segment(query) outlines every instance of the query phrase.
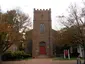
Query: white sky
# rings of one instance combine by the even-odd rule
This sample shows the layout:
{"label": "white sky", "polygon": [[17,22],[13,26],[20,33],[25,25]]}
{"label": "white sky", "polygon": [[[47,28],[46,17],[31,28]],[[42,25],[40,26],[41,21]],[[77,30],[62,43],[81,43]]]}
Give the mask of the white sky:
{"label": "white sky", "polygon": [[51,8],[52,12],[51,16],[52,14],[52,28],[55,29],[55,24],[56,26],[56,28],[57,30],[61,28],[61,26],[56,20],[56,16],[57,16],[63,13],[64,14],[66,14],[66,10],[71,3],[76,3],[80,5],[81,2],[82,4],[82,0],[0,0],[0,5],[2,10],[5,11],[16,8],[17,7],[21,8],[22,11],[26,13],[28,13],[32,20],[33,20],[33,10],[34,8],[41,9],[46,9]]}

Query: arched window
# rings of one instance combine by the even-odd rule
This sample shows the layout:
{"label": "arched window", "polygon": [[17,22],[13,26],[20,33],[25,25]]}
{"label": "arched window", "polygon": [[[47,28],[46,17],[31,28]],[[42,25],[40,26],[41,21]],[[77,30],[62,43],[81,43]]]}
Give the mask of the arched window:
{"label": "arched window", "polygon": [[45,46],[46,45],[44,41],[41,41],[40,44],[40,46]]}
{"label": "arched window", "polygon": [[40,31],[42,34],[45,30],[45,25],[44,24],[40,24]]}

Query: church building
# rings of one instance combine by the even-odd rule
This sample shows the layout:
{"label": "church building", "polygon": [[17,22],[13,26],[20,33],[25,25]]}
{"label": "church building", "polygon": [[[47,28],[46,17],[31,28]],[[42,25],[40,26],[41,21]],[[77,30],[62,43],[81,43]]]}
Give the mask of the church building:
{"label": "church building", "polygon": [[[29,31],[28,32],[26,35],[26,39],[27,37],[29,41],[30,39],[32,43],[31,46],[32,44],[32,57],[36,58],[35,57],[37,58],[40,57],[53,57],[53,41],[54,43],[53,36],[54,38],[53,33],[55,33],[57,32],[52,29],[52,25],[50,24],[52,24],[51,17],[51,9],[34,9],[33,20],[33,29]],[[30,44],[25,44],[28,45]],[[26,49],[28,48],[27,46]],[[28,49],[27,51],[29,51]]]}

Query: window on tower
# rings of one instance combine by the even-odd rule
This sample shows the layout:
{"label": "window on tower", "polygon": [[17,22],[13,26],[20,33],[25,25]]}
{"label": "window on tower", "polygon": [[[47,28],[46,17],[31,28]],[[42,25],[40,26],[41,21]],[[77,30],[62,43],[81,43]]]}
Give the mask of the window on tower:
{"label": "window on tower", "polygon": [[45,25],[44,24],[40,24],[40,33],[46,32],[45,31]]}

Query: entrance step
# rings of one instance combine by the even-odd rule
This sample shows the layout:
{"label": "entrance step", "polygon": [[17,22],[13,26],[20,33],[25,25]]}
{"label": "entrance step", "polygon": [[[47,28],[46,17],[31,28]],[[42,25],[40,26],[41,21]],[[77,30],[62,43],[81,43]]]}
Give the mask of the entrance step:
{"label": "entrance step", "polygon": [[41,55],[36,58],[49,58],[49,57],[45,55]]}

